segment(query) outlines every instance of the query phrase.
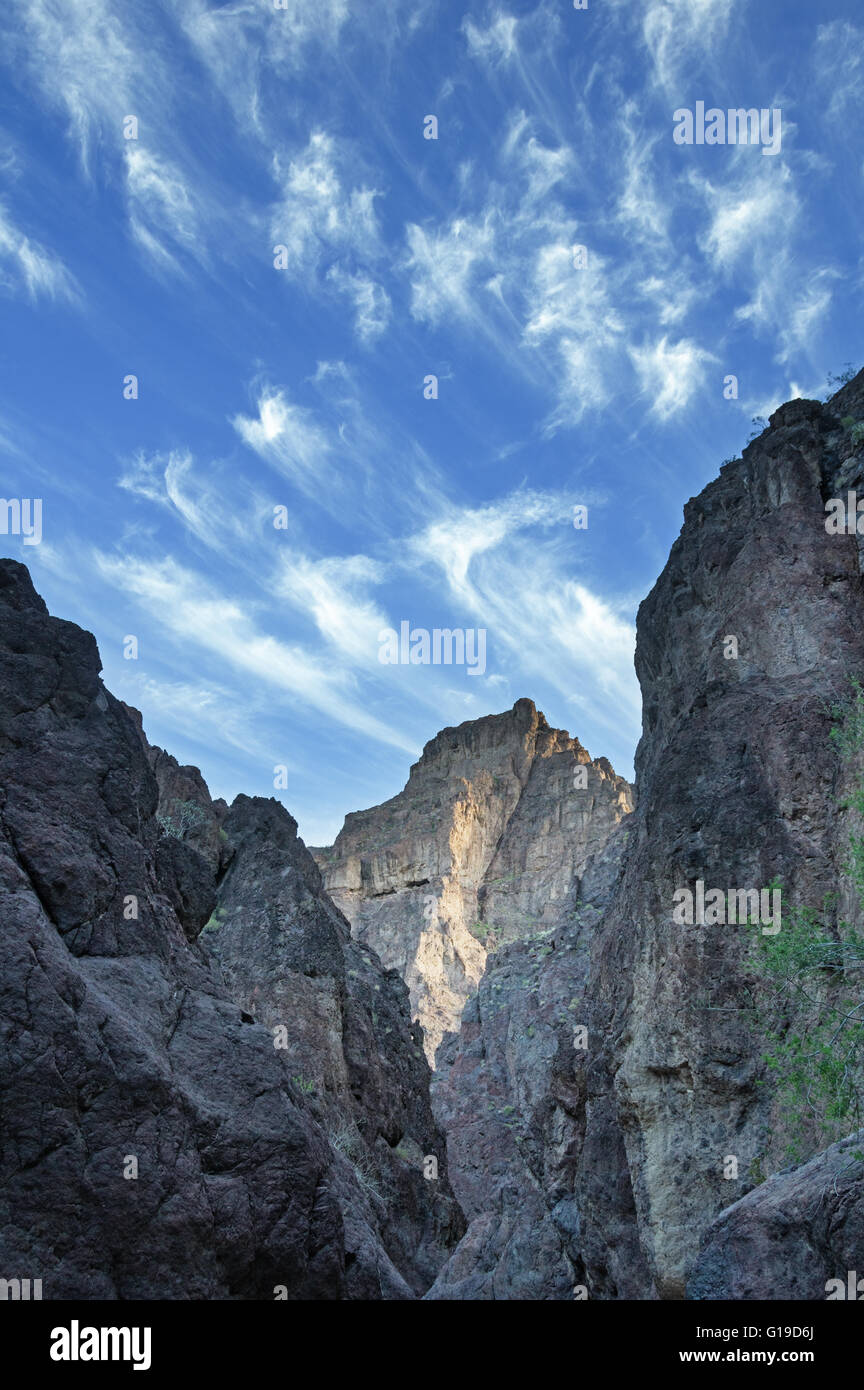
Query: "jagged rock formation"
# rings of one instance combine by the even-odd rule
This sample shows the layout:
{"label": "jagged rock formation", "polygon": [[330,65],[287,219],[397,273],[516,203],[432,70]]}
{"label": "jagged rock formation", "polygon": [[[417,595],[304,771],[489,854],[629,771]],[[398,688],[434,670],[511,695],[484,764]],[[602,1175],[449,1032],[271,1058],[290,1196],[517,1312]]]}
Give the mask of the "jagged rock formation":
{"label": "jagged rock formation", "polygon": [[[836,937],[861,924],[861,909],[844,875],[854,814],[848,803],[851,774],[832,753],[830,704],[848,693],[848,678],[864,672],[862,538],[826,532],[825,501],[864,487],[864,453],[855,423],[864,419],[863,372],[828,403],[794,400],[774,413],[769,429],[685,508],[685,524],[663,573],[639,611],[636,664],[644,699],[644,729],[636,760],[638,807],[626,830],[629,842],[612,900],[587,936],[575,922],[550,935],[555,947],[533,966],[520,946],[494,957],[436,1088],[436,1107],[447,1123],[453,1178],[472,1224],[427,1297],[566,1297],[570,1276],[594,1298],[676,1298],[717,1296],[717,1289],[762,1289],[767,1297],[773,1271],[810,1241],[813,1264],[806,1287],[823,1288],[850,1246],[829,1240],[821,1220],[806,1222],[800,1194],[818,1182],[827,1159],[755,1192],[719,1217],[700,1256],[700,1239],[723,1210],[783,1164],[790,1136],[814,1150],[821,1143],[818,1129],[785,1112],[762,1062],[767,1042],[757,1021],[766,985],[755,967],[756,933],[745,926],[681,926],[672,920],[674,893],[700,880],[727,889],[761,888],[779,878],[786,908],[813,906]],[[850,1208],[860,1197],[860,1170],[831,1208],[846,1232],[858,1230]],[[754,1230],[754,1260],[767,1240],[777,1240],[765,1280],[747,1268],[743,1243]],[[587,1029],[587,1048],[567,1047],[567,1017]],[[779,1030],[807,1031],[808,1019],[791,1013],[778,1020]],[[609,874],[597,872],[597,901],[608,891]],[[740,1272],[722,1273],[730,1250]],[[792,1202],[786,1238],[781,1206]],[[738,1164],[734,1181],[725,1170],[730,1155]],[[535,1219],[518,1221],[522,1202]]]}
{"label": "jagged rock formation", "polygon": [[[49,616],[23,565],[3,559],[0,568],[0,1262],[5,1277],[41,1278],[44,1298],[273,1298],[278,1287],[291,1298],[410,1298],[423,1289],[461,1226],[447,1183],[444,1155],[423,1095],[428,1072],[408,1023],[405,991],[364,948],[350,946],[346,926],[327,900],[289,818],[266,802],[241,801],[226,818],[220,805],[210,815],[229,822],[235,839],[204,836],[210,859],[159,820],[159,787],[140,729],[99,680],[100,661],[93,636]],[[294,1017],[285,1016],[286,1049],[255,1016],[255,952],[260,947],[260,997],[267,1000],[276,958],[267,952],[265,916],[280,940],[292,942],[291,970],[330,999],[335,1011],[317,1041],[331,1071],[343,1070],[328,1111],[297,1067],[297,1049],[315,1049],[312,1036],[296,1037]],[[227,907],[232,950],[246,955],[241,1003],[232,998],[195,938],[217,900],[215,875],[229,858]],[[333,1134],[329,1123],[349,1091],[359,1148]],[[185,803],[192,771],[173,765],[165,790]],[[437,1183],[419,1177],[415,1144],[441,1161]],[[390,1149],[370,1174],[362,1167],[366,1150]],[[209,813],[203,782],[193,798]],[[302,1028],[315,1026],[308,998]]]}
{"label": "jagged rock formation", "polygon": [[483,976],[489,946],[535,933],[559,921],[588,862],[632,807],[631,789],[603,757],[593,762],[578,740],[550,727],[529,699],[521,699],[509,711],[445,729],[427,744],[403,791],[380,806],[348,815],[333,847],[312,850],[321,868],[326,888],[351,923],[354,937],[371,945],[386,966],[396,969],[409,986],[412,1010],[423,1028],[427,1054],[432,1061],[444,1034],[458,1030],[463,1007]]}
{"label": "jagged rock formation", "polygon": [[135,724],[157,782],[158,792],[157,818],[169,842],[179,840],[197,850],[206,860],[216,875],[224,868],[226,857],[226,836],[222,826],[229,808],[224,800],[211,798],[206,782],[197,767],[179,764],[173,756],[161,748],[150,744],[144,732],[142,714],[136,709],[124,703],[124,707]]}

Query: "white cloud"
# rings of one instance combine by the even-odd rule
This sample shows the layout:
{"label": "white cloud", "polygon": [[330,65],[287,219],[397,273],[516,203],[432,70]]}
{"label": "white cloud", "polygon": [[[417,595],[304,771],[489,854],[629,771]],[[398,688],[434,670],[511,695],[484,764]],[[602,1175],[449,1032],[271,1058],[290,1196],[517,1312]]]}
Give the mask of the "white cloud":
{"label": "white cloud", "polygon": [[130,141],[126,153],[127,186],[131,232],[147,252],[159,265],[179,268],[175,258],[164,244],[166,238],[186,252],[200,257],[203,253],[203,240],[200,217],[191,194],[178,170],[144,147]]}
{"label": "white cloud", "polygon": [[711,55],[720,45],[728,31],[736,0],[645,0],[640,9],[644,39],[652,59],[657,82],[667,93],[676,90],[683,76],[691,73],[695,63]]}
{"label": "white cloud", "polygon": [[203,0],[176,0],[180,19],[187,36],[219,86],[233,103],[242,92],[245,114],[257,115],[260,67],[265,63],[297,69],[306,61],[308,47],[316,42],[331,47],[339,41],[343,27],[351,14],[349,0],[286,0],[278,11],[271,0],[240,0],[213,8]]}
{"label": "white cloud", "polygon": [[41,297],[74,302],[80,299],[80,289],[75,279],[58,256],[30,238],[15,225],[4,208],[0,204],[0,285],[12,292],[23,285],[32,301]]}
{"label": "white cloud", "polygon": [[[487,183],[480,207],[435,227],[408,224],[403,268],[410,282],[412,316],[433,326],[457,319],[485,338],[513,370],[553,393],[557,402],[544,423],[545,434],[576,424],[586,412],[606,406],[632,364],[649,365],[635,333],[640,309],[648,299],[652,319],[666,326],[681,322],[698,295],[689,264],[676,263],[669,231],[671,213],[657,192],[650,162],[658,140],[641,135],[635,105],[625,102],[618,125],[624,147],[619,184],[611,202],[611,219],[627,239],[629,254],[624,260],[601,252],[594,243],[596,233],[579,225],[563,200],[568,184],[585,182],[585,171],[568,145],[550,146],[538,140],[524,111],[516,111],[510,119],[500,155],[509,175],[507,184]],[[663,413],[684,408],[693,393],[694,363],[678,348],[676,366],[687,370],[687,389],[663,388]],[[666,341],[654,350],[660,359],[671,352]]]}
{"label": "white cloud", "polygon": [[141,113],[142,103],[158,103],[157,92],[161,86],[162,68],[156,53],[150,51],[142,64],[132,32],[112,0],[64,0],[48,4],[43,0],[17,0],[27,33],[26,57],[51,104],[65,110],[85,168],[89,169],[92,146],[102,130],[113,129],[118,140],[124,115]]}
{"label": "white cloud", "polygon": [[365,342],[373,340],[386,330],[391,314],[391,299],[382,286],[363,274],[351,274],[338,265],[330,267],[326,278],[340,292],[353,302],[355,311],[355,329],[360,339]]}
{"label": "white cloud", "polygon": [[379,191],[362,184],[352,184],[345,172],[349,157],[331,136],[320,130],[312,133],[306,148],[284,168],[278,157],[274,159],[274,173],[281,190],[281,197],[270,213],[270,228],[273,245],[283,248],[280,270],[309,289],[315,287],[319,269],[325,259],[331,262],[323,282],[351,301],[355,310],[355,327],[360,339],[367,342],[383,333],[390,316],[389,296],[368,269],[382,257],[383,249],[375,206]]}
{"label": "white cloud", "polygon": [[495,232],[490,214],[484,221],[477,222],[461,218],[454,219],[445,229],[430,233],[415,224],[409,224],[406,229],[408,252],[406,267],[411,283],[411,313],[418,320],[436,324],[444,317],[452,315],[469,319],[477,316],[473,303],[474,279],[482,269],[491,274],[498,264],[495,253]]}
{"label": "white cloud", "polygon": [[274,241],[287,247],[288,270],[298,275],[316,267],[324,251],[347,251],[373,257],[379,253],[379,231],[374,205],[378,192],[366,186],[347,187],[339,168],[340,156],[336,141],[323,131],[314,131],[303,152],[283,169],[278,158],[274,161],[274,173],[283,194],[271,214],[271,230]]}
{"label": "white cloud", "polygon": [[254,418],[237,415],[232,420],[233,426],[245,443],[279,472],[309,496],[316,496],[327,481],[330,470],[331,439],[310,410],[291,403],[283,391],[264,388],[257,401],[258,417]]}
{"label": "white cloud", "polygon": [[813,350],[816,330],[829,311],[833,299],[832,282],[838,278],[834,268],[813,262],[810,255],[799,249],[803,207],[788,167],[764,172],[758,164],[749,172],[719,185],[695,176],[690,181],[706,201],[711,221],[700,243],[710,261],[734,286],[749,292],[749,298],[736,309],[736,318],[751,323],[756,331],[772,334],[777,346],[777,359],[786,364],[798,351]]}
{"label": "white cloud", "polygon": [[686,407],[693,396],[703,386],[706,363],[716,359],[688,339],[672,343],[664,336],[656,342],[639,347],[631,347],[629,351],[637,371],[643,393],[652,400],[651,411],[664,420]]}
{"label": "white cloud", "polygon": [[321,635],[356,666],[369,668],[377,673],[379,632],[390,624],[385,612],[368,597],[367,588],[382,583],[385,572],[383,566],[366,556],[332,557],[316,560],[292,551],[282,558],[274,590],[277,597],[287,599],[298,609],[311,617]]}
{"label": "white cloud", "polygon": [[700,186],[712,212],[711,225],[703,241],[704,248],[719,270],[726,271],[742,260],[754,259],[768,240],[776,244],[779,231],[786,234],[799,215],[800,205],[789,176],[775,177],[767,175],[753,178],[738,186],[727,184],[714,186],[707,179]]}
{"label": "white cloud", "polygon": [[161,506],[176,515],[193,534],[210,548],[236,558],[242,550],[257,541],[259,529],[256,522],[265,515],[273,516],[268,501],[243,480],[244,499],[232,494],[230,473],[224,464],[212,462],[205,470],[196,467],[194,458],[188,450],[174,450],[164,454],[147,455],[141,452],[126,465],[117,485],[126,491]]}
{"label": "white cloud", "polygon": [[813,52],[813,63],[817,82],[827,97],[827,115],[831,120],[844,121],[850,116],[857,130],[861,108],[864,103],[864,31],[848,20],[836,20],[819,26]]}
{"label": "white cloud", "polygon": [[249,704],[239,705],[236,692],[219,685],[176,681],[140,676],[136,673],[128,676],[117,692],[126,702],[146,712],[143,726],[148,733],[148,719],[158,717],[161,725],[203,746],[223,747],[227,744],[245,755],[265,764],[273,758],[273,749],[263,742],[249,718]]}
{"label": "white cloud", "polygon": [[525,342],[540,347],[551,341],[560,358],[562,370],[559,391],[561,404],[553,419],[553,423],[572,423],[580,417],[586,407],[603,405],[608,399],[611,356],[616,349],[625,324],[609,300],[603,263],[597,254],[589,252],[588,264],[580,269],[574,268],[573,247],[559,243],[542,247],[536,256],[531,283],[531,312],[524,329]]}
{"label": "white cloud", "polygon": [[465,35],[469,51],[473,57],[492,63],[505,62],[513,58],[519,52],[516,35],[519,21],[513,16],[498,11],[485,30],[468,18],[464,20],[462,30]]}
{"label": "white cloud", "polygon": [[[217,186],[193,156],[177,107],[184,91],[182,69],[186,54],[154,34],[154,23],[135,6],[120,6],[113,0],[15,0],[22,19],[22,59],[50,106],[64,113],[86,177],[93,178],[98,156],[106,183],[122,179],[126,192],[130,233],[156,269],[177,272],[181,267],[176,255],[178,248],[201,260],[206,239],[216,231],[224,243],[247,215],[235,195],[229,198],[222,183]],[[124,122],[129,115],[138,119],[138,139],[125,139]]]}
{"label": "white cloud", "polygon": [[185,645],[211,654],[237,672],[276,689],[297,704],[314,709],[337,723],[384,744],[414,753],[414,745],[394,728],[369,714],[348,673],[326,665],[326,658],[314,656],[298,644],[281,641],[263,630],[240,600],[227,597],[197,575],[169,559],[159,562],[97,554],[95,561],[102,577],[119,589],[134,596],[150,617]]}
{"label": "white cloud", "polygon": [[578,552],[573,549],[572,509],[575,498],[568,495],[519,492],[483,508],[452,509],[411,539],[410,550],[418,563],[443,576],[450,597],[487,629],[490,658],[505,662],[510,683],[546,680],[569,701],[578,690],[580,703],[598,723],[619,735],[628,724],[636,738],[641,704],[633,667],[635,628],[629,614],[572,576]]}

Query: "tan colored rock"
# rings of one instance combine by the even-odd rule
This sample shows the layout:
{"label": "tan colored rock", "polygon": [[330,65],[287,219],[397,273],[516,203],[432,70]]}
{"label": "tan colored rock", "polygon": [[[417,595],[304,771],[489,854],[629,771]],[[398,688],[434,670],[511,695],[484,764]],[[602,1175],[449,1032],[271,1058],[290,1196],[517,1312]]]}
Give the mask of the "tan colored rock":
{"label": "tan colored rock", "polygon": [[353,934],[373,947],[386,967],[397,969],[409,987],[413,1015],[421,1023],[430,1062],[445,1034],[458,1030],[464,1004],[477,987],[485,969],[488,950],[501,942],[526,937],[559,920],[587,863],[633,805],[630,785],[603,758],[593,761],[577,739],[551,727],[529,699],[521,699],[509,711],[444,729],[426,746],[403,791],[383,805],[349,815],[333,847],[313,850],[331,897],[351,922]]}

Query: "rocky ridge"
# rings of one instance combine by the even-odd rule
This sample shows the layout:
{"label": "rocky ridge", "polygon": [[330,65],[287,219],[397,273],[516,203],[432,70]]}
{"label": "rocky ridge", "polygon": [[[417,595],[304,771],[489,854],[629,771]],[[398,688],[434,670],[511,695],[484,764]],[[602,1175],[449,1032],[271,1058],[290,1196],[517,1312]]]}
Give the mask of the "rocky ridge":
{"label": "rocky ridge", "polygon": [[446,1033],[457,1031],[463,1008],[484,975],[489,947],[545,930],[567,912],[587,864],[632,807],[632,790],[603,757],[593,761],[577,739],[551,727],[530,699],[521,699],[507,712],[444,729],[426,745],[403,790],[382,805],[349,815],[333,847],[313,849],[329,894],[351,923],[354,937],[371,945],[386,966],[396,969],[409,986],[413,1014],[421,1023],[430,1062]]}

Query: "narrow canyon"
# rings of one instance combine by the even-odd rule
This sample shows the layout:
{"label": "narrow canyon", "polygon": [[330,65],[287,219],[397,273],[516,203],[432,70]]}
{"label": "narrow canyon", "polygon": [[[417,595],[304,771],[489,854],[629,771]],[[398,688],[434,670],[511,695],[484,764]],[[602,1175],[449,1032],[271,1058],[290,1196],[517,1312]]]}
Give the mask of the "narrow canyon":
{"label": "narrow canyon", "polygon": [[[825,402],[795,399],[685,508],[683,529],[638,616],[636,662],[644,713],[633,786],[522,697],[511,709],[438,731],[391,800],[350,814],[332,846],[307,848],[280,801],[239,795],[230,806],[211,797],[202,774],[149,743],[141,715],[105,690],[95,638],[47,610],[20,562],[0,560],[0,1270],[30,1269],[48,1298],[509,1300],[824,1299],[827,1282],[860,1266],[864,1221],[861,1001],[864,859],[864,536],[826,525],[826,507],[864,485],[864,372]],[[700,882],[742,892],[772,887],[782,895],[782,927],[774,938],[756,920],[683,924],[672,915],[676,892]]]}

